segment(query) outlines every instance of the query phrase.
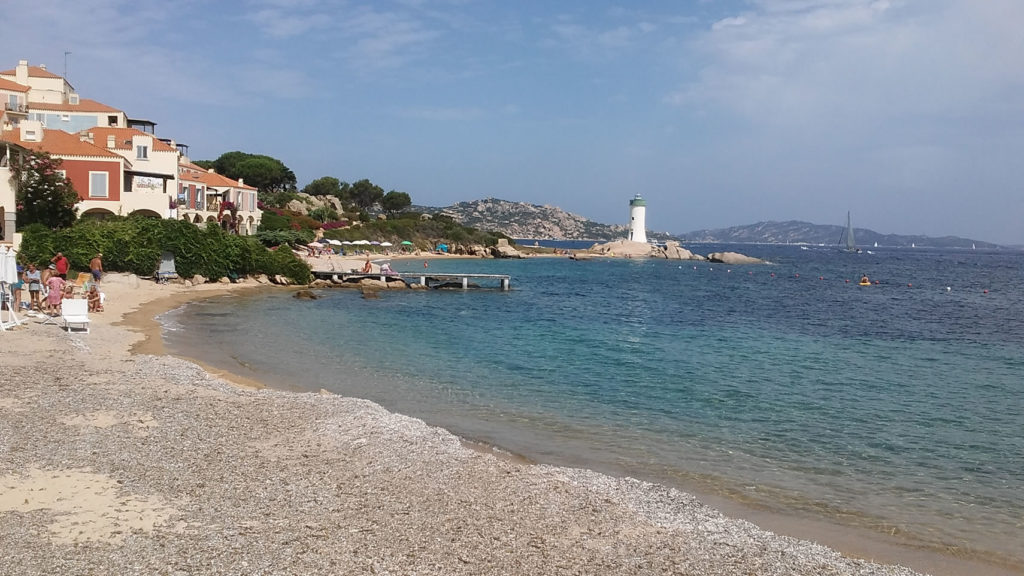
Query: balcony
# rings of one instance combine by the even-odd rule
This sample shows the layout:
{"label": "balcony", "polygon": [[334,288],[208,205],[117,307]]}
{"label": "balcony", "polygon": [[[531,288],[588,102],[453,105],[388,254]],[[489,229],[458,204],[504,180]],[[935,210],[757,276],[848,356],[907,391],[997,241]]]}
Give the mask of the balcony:
{"label": "balcony", "polygon": [[8,113],[13,114],[18,114],[27,116],[28,112],[28,106],[25,104],[13,104],[9,102],[4,103],[4,108]]}

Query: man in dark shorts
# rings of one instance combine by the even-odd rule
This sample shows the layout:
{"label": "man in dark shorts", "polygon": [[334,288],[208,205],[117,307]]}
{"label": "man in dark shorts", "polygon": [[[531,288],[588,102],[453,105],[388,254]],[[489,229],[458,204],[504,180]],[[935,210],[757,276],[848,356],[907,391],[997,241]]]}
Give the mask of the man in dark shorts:
{"label": "man in dark shorts", "polygon": [[66,281],[69,268],[69,260],[60,252],[59,252],[50,260],[55,266],[57,274]]}
{"label": "man in dark shorts", "polygon": [[89,265],[95,282],[99,282],[101,279],[103,274],[102,261],[102,253],[97,253],[95,257],[91,260]]}

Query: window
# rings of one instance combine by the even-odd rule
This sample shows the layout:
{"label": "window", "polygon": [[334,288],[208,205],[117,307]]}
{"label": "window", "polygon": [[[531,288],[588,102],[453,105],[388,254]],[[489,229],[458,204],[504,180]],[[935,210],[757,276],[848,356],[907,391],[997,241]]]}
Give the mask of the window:
{"label": "window", "polygon": [[70,114],[61,114],[61,121],[65,122],[69,122],[70,120]]}
{"label": "window", "polygon": [[79,103],[79,95],[75,94],[71,94],[69,97],[69,103],[73,105],[78,105]]}
{"label": "window", "polygon": [[136,150],[137,148],[137,159],[148,159],[148,146],[142,145],[137,145]]}
{"label": "window", "polygon": [[64,170],[56,170],[57,175],[58,174],[60,178],[66,179],[66,171]]}
{"label": "window", "polygon": [[197,187],[196,192],[196,209],[200,210],[204,210],[205,194],[205,189],[201,187]]}
{"label": "window", "polygon": [[89,171],[89,198],[108,198],[108,172],[97,172]]}
{"label": "window", "polygon": [[250,205],[249,209],[254,212],[257,208],[256,192],[250,192],[249,197],[250,195]]}
{"label": "window", "polygon": [[115,115],[112,115],[108,116],[108,126],[118,126],[118,117]]}

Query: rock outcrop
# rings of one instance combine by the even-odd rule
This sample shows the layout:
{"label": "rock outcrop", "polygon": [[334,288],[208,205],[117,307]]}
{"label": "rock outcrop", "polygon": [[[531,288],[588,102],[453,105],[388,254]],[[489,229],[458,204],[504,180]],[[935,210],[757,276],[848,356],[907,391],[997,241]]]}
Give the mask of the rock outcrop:
{"label": "rock outcrop", "polygon": [[332,208],[340,214],[344,211],[343,210],[340,200],[332,196],[314,196],[303,193],[297,193],[299,199],[288,202],[284,208],[306,215],[311,211],[326,206]]}
{"label": "rock outcrop", "polygon": [[618,257],[633,258],[650,257],[654,251],[650,244],[623,239],[601,244],[595,244],[588,251],[598,254],[611,257]]}
{"label": "rock outcrop", "polygon": [[664,248],[659,248],[656,256],[663,258],[675,260],[706,260],[703,256],[694,253],[682,247],[678,242],[668,241]]}
{"label": "rock outcrop", "polygon": [[491,247],[490,252],[493,257],[498,258],[524,258],[523,254],[511,246],[506,239],[499,239],[496,246]]}
{"label": "rock outcrop", "polygon": [[439,209],[438,213],[449,216],[464,225],[484,230],[501,232],[513,238],[595,239],[608,239],[624,236],[626,232],[626,226],[601,224],[563,210],[554,206],[540,205],[489,198],[468,202],[463,202]]}
{"label": "rock outcrop", "polygon": [[712,262],[730,264],[758,264],[765,262],[762,260],[734,252],[715,252],[708,255],[707,259]]}

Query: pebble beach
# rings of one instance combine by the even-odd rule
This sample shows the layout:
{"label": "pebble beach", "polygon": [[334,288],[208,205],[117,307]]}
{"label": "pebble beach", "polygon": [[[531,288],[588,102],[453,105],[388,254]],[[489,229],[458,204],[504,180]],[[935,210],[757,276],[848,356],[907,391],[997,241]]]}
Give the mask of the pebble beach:
{"label": "pebble beach", "polygon": [[161,354],[155,315],[191,299],[238,289],[258,289],[248,285],[160,285],[112,274],[104,282],[108,311],[93,315],[91,334],[69,333],[35,318],[0,339],[0,574],[696,574],[719,575],[761,574],[910,575],[917,571],[845,556],[830,548],[763,530],[747,521],[727,517],[688,494],[654,484],[582,470],[531,464],[494,450],[474,448],[447,431],[386,410],[370,402],[323,393],[294,393],[232,383],[192,362]]}

